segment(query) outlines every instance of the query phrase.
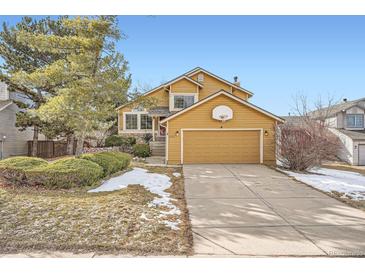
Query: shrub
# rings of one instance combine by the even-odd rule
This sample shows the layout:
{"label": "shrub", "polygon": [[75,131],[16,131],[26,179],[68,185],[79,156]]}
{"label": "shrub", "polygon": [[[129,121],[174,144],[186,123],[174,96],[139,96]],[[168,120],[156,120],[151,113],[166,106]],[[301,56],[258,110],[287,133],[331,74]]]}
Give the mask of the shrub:
{"label": "shrub", "polygon": [[143,140],[147,143],[148,143],[152,140],[153,136],[151,133],[147,133],[143,135]]}
{"label": "shrub", "polygon": [[136,138],[134,137],[127,137],[126,140],[127,140],[126,143],[127,145],[132,146],[136,144]]}
{"label": "shrub", "polygon": [[123,169],[124,168],[124,163],[122,162],[112,154],[111,154],[107,152],[98,152],[100,153],[88,154],[84,154],[79,157],[79,158],[91,161],[97,164],[103,168],[104,176],[106,176],[116,172]]}
{"label": "shrub", "polygon": [[125,138],[121,136],[117,135],[110,135],[112,136],[108,136],[105,140],[105,146],[108,147],[117,146],[121,146],[125,144]]}
{"label": "shrub", "polygon": [[25,171],[33,168],[48,164],[48,162],[44,160],[39,158],[33,157],[17,156],[19,157],[13,157],[0,161],[0,171],[3,176],[10,181],[19,183],[24,181],[25,177]]}
{"label": "shrub", "polygon": [[150,148],[148,144],[135,144],[133,147],[133,155],[139,157],[146,158],[144,157],[149,157],[151,154]]}
{"label": "shrub", "polygon": [[121,170],[124,169],[129,166],[131,160],[131,156],[129,154],[115,151],[111,151],[109,152],[102,152],[109,155],[110,155],[118,160],[121,164]]}
{"label": "shrub", "polygon": [[66,158],[68,159],[63,159],[41,166],[30,169],[26,171],[26,178],[29,183],[33,185],[42,185],[46,187],[55,188],[69,188],[74,187],[91,185],[103,176],[103,169],[97,164],[91,161],[83,159],[73,158]]}

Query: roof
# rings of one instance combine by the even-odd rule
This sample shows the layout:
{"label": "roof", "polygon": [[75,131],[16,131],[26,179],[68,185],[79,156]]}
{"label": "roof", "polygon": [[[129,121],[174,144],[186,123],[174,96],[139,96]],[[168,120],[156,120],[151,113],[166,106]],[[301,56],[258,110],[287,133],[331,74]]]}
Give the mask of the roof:
{"label": "roof", "polygon": [[171,112],[169,111],[169,107],[153,107],[148,110],[148,114],[152,116],[164,116],[166,117],[171,115]]}
{"label": "roof", "polygon": [[184,74],[190,76],[197,74],[195,73],[203,72],[225,83],[237,89],[247,93],[252,96],[253,94],[252,92],[237,85],[218,76],[200,67],[198,67]]}
{"label": "roof", "polygon": [[365,140],[365,130],[350,130],[340,129],[336,129],[338,130],[342,133],[346,135],[352,139],[355,140]]}
{"label": "roof", "polygon": [[0,101],[0,111],[4,110],[5,109],[12,104],[12,101],[10,100],[6,100],[4,101]]}
{"label": "roof", "polygon": [[304,121],[303,117],[299,116],[281,116],[285,121],[285,122],[296,126],[300,126],[304,125],[305,122]]}
{"label": "roof", "polygon": [[[360,101],[365,101],[365,98],[360,98],[362,99],[359,99],[351,101],[344,101],[338,104],[331,106],[330,109],[328,107],[308,113],[308,114],[314,118],[318,118],[325,113],[328,117],[332,117],[336,115],[338,113],[342,111],[346,111],[346,110],[355,106],[362,108],[359,104]],[[329,111],[328,112],[328,113],[325,112]]]}
{"label": "roof", "polygon": [[[253,93],[245,89],[214,74],[200,67],[197,67],[181,75],[152,89],[142,94],[141,96],[145,96],[152,93],[177,81],[182,79],[186,79],[196,84],[201,87],[203,87],[204,86],[200,83],[190,78],[189,76],[193,75],[201,71],[231,86],[252,96],[254,94]],[[116,108],[116,110],[118,110],[123,107],[133,102],[134,101],[131,101]]]}
{"label": "roof", "polygon": [[221,90],[197,102],[192,105],[173,114],[160,122],[161,123],[163,123],[176,117],[204,103],[222,94],[235,100],[258,111],[272,118],[281,122],[284,122],[284,119],[281,118],[245,100],[241,99],[241,98],[230,93],[222,89]]}

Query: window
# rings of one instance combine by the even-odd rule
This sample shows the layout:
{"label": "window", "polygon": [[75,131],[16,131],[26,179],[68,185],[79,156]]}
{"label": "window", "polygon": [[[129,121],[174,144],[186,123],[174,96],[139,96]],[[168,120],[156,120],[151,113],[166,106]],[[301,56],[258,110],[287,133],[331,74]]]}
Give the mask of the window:
{"label": "window", "polygon": [[140,129],[152,129],[152,117],[151,117],[146,114],[141,114],[140,117]]}
{"label": "window", "polygon": [[362,114],[347,114],[346,117],[346,124],[347,128],[363,128],[364,126],[364,115]]}
{"label": "window", "polygon": [[194,105],[194,100],[195,96],[193,95],[175,95],[174,98],[174,108],[177,109],[182,109],[191,106],[193,103]]}
{"label": "window", "polygon": [[136,114],[127,114],[125,115],[126,129],[138,129],[138,115]]}

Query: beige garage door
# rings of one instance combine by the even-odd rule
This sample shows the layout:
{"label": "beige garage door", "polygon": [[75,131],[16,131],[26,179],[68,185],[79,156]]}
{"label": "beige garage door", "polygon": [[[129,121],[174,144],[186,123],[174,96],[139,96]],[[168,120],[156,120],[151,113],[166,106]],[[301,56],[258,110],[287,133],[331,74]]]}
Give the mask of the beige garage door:
{"label": "beige garage door", "polygon": [[256,130],[248,131],[233,131],[226,130],[202,131],[184,131],[183,140],[183,156],[184,164],[193,163],[260,163],[260,131]]}

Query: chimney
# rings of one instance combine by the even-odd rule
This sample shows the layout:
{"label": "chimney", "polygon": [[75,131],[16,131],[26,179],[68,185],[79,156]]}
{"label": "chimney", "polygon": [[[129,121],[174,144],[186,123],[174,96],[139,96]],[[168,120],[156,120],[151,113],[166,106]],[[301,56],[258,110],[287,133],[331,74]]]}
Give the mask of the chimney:
{"label": "chimney", "polygon": [[347,102],[347,98],[345,98],[344,97],[343,102]]}
{"label": "chimney", "polygon": [[234,80],[233,84],[237,86],[240,86],[240,83],[237,76],[234,76]]}

